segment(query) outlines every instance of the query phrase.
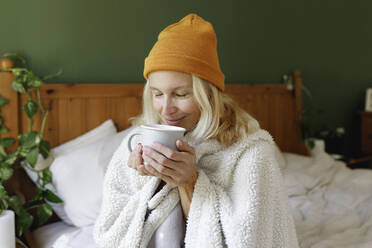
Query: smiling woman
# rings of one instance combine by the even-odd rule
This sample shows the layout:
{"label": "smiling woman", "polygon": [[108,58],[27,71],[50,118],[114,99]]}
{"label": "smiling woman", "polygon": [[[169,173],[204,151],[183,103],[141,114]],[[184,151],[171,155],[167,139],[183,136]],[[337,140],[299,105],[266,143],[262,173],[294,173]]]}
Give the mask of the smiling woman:
{"label": "smiling woman", "polygon": [[145,61],[144,76],[147,80],[144,90],[142,114],[132,119],[134,126],[141,124],[163,124],[183,127],[188,131],[182,140],[176,140],[176,150],[171,149],[156,142],[149,146],[138,145],[132,152],[127,149],[128,139],[124,140],[113,156],[105,176],[102,207],[94,228],[94,237],[100,247],[226,247],[298,247],[293,221],[289,209],[288,198],[276,159],[273,139],[267,131],[261,129],[257,121],[225,93],[224,76],[219,66],[216,36],[212,24],[194,14],[190,14],[177,23],[169,26],[160,33],[158,39]]}
{"label": "smiling woman", "polygon": [[199,120],[200,116],[200,108],[195,100],[193,96],[193,84],[191,75],[186,73],[173,71],[156,71],[149,74],[148,86],[151,90],[152,96],[152,104],[156,112],[157,112],[162,123],[165,124],[183,127],[188,131],[195,127]]}

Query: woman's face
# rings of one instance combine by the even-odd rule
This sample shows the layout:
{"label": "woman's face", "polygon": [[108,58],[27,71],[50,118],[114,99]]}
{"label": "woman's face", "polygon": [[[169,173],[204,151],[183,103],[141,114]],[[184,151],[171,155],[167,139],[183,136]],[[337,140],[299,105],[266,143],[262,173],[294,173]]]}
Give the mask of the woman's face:
{"label": "woman's face", "polygon": [[148,78],[149,82],[149,86],[152,93],[152,100],[154,108],[158,113],[163,124],[182,127],[188,131],[195,127],[200,117],[200,111],[196,101],[195,100],[193,94],[192,76],[187,73],[172,71],[156,71],[150,73]]}

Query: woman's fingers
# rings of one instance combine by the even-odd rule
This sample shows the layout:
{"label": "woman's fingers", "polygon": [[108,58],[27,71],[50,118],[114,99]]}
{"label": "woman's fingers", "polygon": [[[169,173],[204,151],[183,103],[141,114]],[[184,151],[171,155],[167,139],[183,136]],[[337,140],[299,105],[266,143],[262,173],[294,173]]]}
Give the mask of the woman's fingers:
{"label": "woman's fingers", "polygon": [[170,159],[164,155],[153,149],[148,147],[144,147],[143,150],[143,154],[149,157],[155,161],[159,164],[172,169],[177,169],[178,165],[177,164],[174,160]]}
{"label": "woman's fingers", "polygon": [[182,156],[180,156],[180,153],[169,148],[157,142],[154,142],[151,147],[156,151],[161,154],[162,154],[167,158],[174,161],[182,161]]}
{"label": "woman's fingers", "polygon": [[138,171],[139,174],[143,176],[148,175],[149,175],[149,172],[148,172],[143,164],[143,159],[142,157],[143,149],[141,144],[138,144],[135,149],[134,149],[130,155],[128,163],[128,167],[129,167]]}
{"label": "woman's fingers", "polygon": [[191,154],[195,154],[194,148],[188,144],[188,143],[181,140],[177,140],[176,145],[179,150],[183,152],[186,152]]}
{"label": "woman's fingers", "polygon": [[150,173],[149,173],[144,165],[145,164],[140,164],[138,167],[137,171],[138,171],[140,175],[144,176],[146,175],[150,175]]}
{"label": "woman's fingers", "polygon": [[167,176],[171,176],[171,177],[176,175],[176,171],[163,165],[159,163],[151,157],[144,153],[143,156],[143,158],[146,164],[145,169],[146,167],[146,170],[149,165],[153,167],[157,172]]}

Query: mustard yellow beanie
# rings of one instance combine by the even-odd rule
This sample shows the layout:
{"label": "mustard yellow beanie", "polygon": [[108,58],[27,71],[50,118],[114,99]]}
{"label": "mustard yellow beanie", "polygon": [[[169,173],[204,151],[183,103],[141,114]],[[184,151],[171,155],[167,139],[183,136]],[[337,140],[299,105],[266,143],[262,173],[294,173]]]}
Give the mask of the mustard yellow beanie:
{"label": "mustard yellow beanie", "polygon": [[158,40],[153,47],[145,61],[144,70],[144,76],[147,80],[150,72],[162,70],[170,70],[190,73],[208,81],[224,92],[224,75],[221,71],[218,58],[217,49],[217,40],[213,25],[195,14],[189,14],[180,21],[165,28],[158,36]]}

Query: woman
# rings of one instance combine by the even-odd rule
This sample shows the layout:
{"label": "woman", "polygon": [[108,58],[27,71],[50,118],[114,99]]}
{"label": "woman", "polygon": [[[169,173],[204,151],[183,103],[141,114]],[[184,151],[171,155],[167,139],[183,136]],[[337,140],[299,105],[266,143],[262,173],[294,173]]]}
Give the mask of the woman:
{"label": "woman", "polygon": [[[102,209],[95,226],[94,237],[99,247],[192,247],[298,247],[296,235],[288,204],[288,199],[274,154],[272,137],[265,131],[260,129],[258,122],[242,109],[224,93],[224,76],[220,69],[217,54],[215,33],[212,25],[195,14],[190,14],[177,23],[169,26],[160,33],[157,41],[145,61],[144,75],[147,80],[144,91],[142,115],[134,118],[133,123],[137,125],[144,123],[158,123],[183,127],[187,130],[184,141],[176,142],[178,152],[155,143],[150,148],[139,146],[129,155],[126,138],[114,154],[105,178]],[[159,240],[167,240],[167,246],[159,245]]]}

